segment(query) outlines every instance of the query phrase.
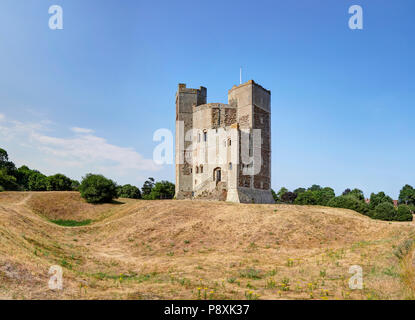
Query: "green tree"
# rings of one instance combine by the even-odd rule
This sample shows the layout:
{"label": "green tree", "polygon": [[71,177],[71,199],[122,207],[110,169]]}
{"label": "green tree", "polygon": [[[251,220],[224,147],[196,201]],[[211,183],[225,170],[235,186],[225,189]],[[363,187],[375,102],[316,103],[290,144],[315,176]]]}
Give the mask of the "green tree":
{"label": "green tree", "polygon": [[310,190],[307,190],[307,191],[300,193],[295,200],[294,203],[300,205],[317,205],[317,200],[316,193]]}
{"label": "green tree", "polygon": [[6,169],[4,168],[0,168],[0,186],[3,191],[6,190],[18,190],[18,186],[16,178],[13,176],[8,174]]}
{"label": "green tree", "polygon": [[[1,148],[0,149],[0,169],[4,170],[3,173],[4,175],[11,176],[17,178],[17,170],[14,163],[10,161],[9,160],[8,154],[7,151]],[[14,189],[9,189],[12,190],[16,190]]]}
{"label": "green tree", "polygon": [[275,201],[277,202],[281,202],[283,201],[282,199],[282,195],[289,191],[287,188],[283,187],[276,193],[276,197]]}
{"label": "green tree", "polygon": [[348,187],[347,190],[346,188],[342,194],[343,195],[348,195],[351,191],[350,187],[349,189]]}
{"label": "green tree", "polygon": [[363,191],[359,189],[355,188],[356,189],[351,190],[349,194],[350,195],[354,196],[357,199],[361,201],[365,201],[365,197]]}
{"label": "green tree", "polygon": [[322,189],[320,185],[314,184],[309,188],[307,189],[310,191],[317,191]]}
{"label": "green tree", "polygon": [[16,178],[17,178],[17,182],[21,187],[24,190],[29,190],[28,181],[29,181],[29,177],[32,172],[27,166],[20,166],[22,167],[18,168]]}
{"label": "green tree", "polygon": [[360,201],[355,197],[349,194],[345,194],[347,195],[343,195],[333,198],[329,201],[328,200],[327,206],[338,208],[341,208],[353,210],[362,214],[369,215],[369,210],[368,206],[364,201]]}
{"label": "green tree", "polygon": [[414,205],[415,205],[415,189],[411,186],[407,184],[400,190],[399,198],[399,204]]}
{"label": "green tree", "polygon": [[378,205],[385,202],[389,203],[393,205],[393,201],[391,197],[387,196],[384,192],[380,192],[376,194],[374,193],[372,193],[370,197],[370,201],[369,205],[370,209],[374,210]]}
{"label": "green tree", "polygon": [[301,187],[296,189],[292,192],[294,193],[298,196],[299,194],[305,192],[306,190],[307,189]]}
{"label": "green tree", "polygon": [[392,221],[397,219],[397,211],[394,206],[394,205],[389,202],[382,202],[375,207],[374,212],[374,216],[372,216],[376,219],[388,221]]}
{"label": "green tree", "polygon": [[175,192],[175,185],[172,183],[168,181],[162,181],[155,183],[155,184],[149,195],[149,199],[155,200],[162,199],[173,199]]}
{"label": "green tree", "polygon": [[398,206],[396,220],[399,221],[412,221],[413,219],[413,214],[409,206],[403,204]]}
{"label": "green tree", "polygon": [[111,180],[106,178],[102,175],[96,174],[87,174],[83,179],[79,187],[80,194],[87,202],[92,203],[101,203],[110,202],[117,197],[116,190],[116,184]]}
{"label": "green tree", "polygon": [[143,199],[149,196],[155,184],[155,179],[151,177],[144,182],[144,183],[141,191]]}
{"label": "green tree", "polygon": [[72,180],[64,175],[59,173],[54,175],[47,178],[47,190],[50,191],[71,191],[72,189]]}
{"label": "green tree", "polygon": [[314,186],[310,188],[306,191],[304,192],[300,192],[294,202],[295,204],[308,205],[320,205],[324,206],[327,205],[328,201],[335,197],[335,194],[333,189],[328,187],[322,188],[320,186],[314,185]]}
{"label": "green tree", "polygon": [[33,191],[46,191],[47,189],[48,181],[47,177],[39,172],[35,171],[31,173],[28,180],[28,190]]}
{"label": "green tree", "polygon": [[71,180],[71,190],[76,191],[78,191],[79,190],[80,182],[76,180]]}
{"label": "green tree", "polygon": [[8,161],[8,155],[7,151],[1,148],[0,149],[0,164]]}
{"label": "green tree", "polygon": [[278,197],[274,190],[272,189],[271,188],[271,193],[275,202],[279,201],[278,200]]}
{"label": "green tree", "polygon": [[316,199],[316,204],[319,205],[326,206],[329,201],[335,197],[335,193],[333,189],[328,187],[327,187],[320,189],[313,192]]}
{"label": "green tree", "polygon": [[123,198],[140,199],[141,197],[141,193],[139,189],[135,186],[129,185],[131,184],[127,184],[118,188],[117,189],[117,195],[119,198]]}

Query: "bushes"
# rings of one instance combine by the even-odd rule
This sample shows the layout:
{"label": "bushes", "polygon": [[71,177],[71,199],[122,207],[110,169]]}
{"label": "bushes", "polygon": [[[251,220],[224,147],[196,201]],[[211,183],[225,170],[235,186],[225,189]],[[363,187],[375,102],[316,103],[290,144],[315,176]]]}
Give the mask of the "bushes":
{"label": "bushes", "polygon": [[306,191],[298,194],[298,195],[294,202],[295,204],[302,205],[317,205],[317,200],[314,192],[310,190],[308,190]]}
{"label": "bushes", "polygon": [[151,177],[147,180],[145,181],[141,190],[142,190],[142,195],[143,199],[145,199],[149,198],[151,191],[154,187],[155,183],[155,179]]}
{"label": "bushes", "polygon": [[389,203],[393,205],[393,200],[383,192],[380,192],[376,194],[374,193],[372,193],[370,197],[370,201],[369,205],[370,209],[374,210],[378,205],[385,202]]}
{"label": "bushes", "polygon": [[117,195],[119,198],[123,198],[140,199],[141,197],[141,193],[139,189],[139,188],[136,187],[129,184],[127,184],[123,186],[119,186],[117,189]]}
{"label": "bushes", "polygon": [[72,189],[72,180],[64,175],[62,174],[56,174],[47,178],[47,190],[50,191],[71,191]]}
{"label": "bushes", "polygon": [[110,202],[117,197],[116,184],[111,180],[106,178],[102,175],[91,174],[87,174],[83,179],[79,187],[80,194],[87,202],[92,203],[99,203]]}
{"label": "bushes", "polygon": [[399,199],[399,203],[402,204],[411,205],[415,205],[415,189],[411,186],[407,184],[400,190]]}
{"label": "bushes", "polygon": [[18,185],[15,177],[11,175],[8,174],[6,169],[4,168],[0,168],[0,188],[1,186],[3,190],[18,190]]}
{"label": "bushes", "polygon": [[271,189],[271,193],[275,202],[278,202],[278,196],[277,195],[273,189]]}
{"label": "bushes", "polygon": [[325,188],[314,191],[316,199],[318,205],[326,206],[327,204],[331,199],[335,198],[335,193],[333,189],[328,187],[325,187]]}
{"label": "bushes", "polygon": [[322,188],[320,186],[314,185],[306,191],[302,192],[300,192],[294,202],[295,204],[308,205],[319,205],[326,206],[329,201],[335,197],[335,194],[333,189],[328,187]]}
{"label": "bushes", "polygon": [[412,221],[413,219],[413,215],[411,210],[409,206],[405,205],[400,205],[397,210],[397,215],[396,220],[399,221]]}
{"label": "bushes", "polygon": [[388,202],[385,202],[378,204],[374,210],[373,214],[373,218],[380,220],[391,221],[392,221],[396,220],[397,216],[397,212],[393,204],[392,204]]}
{"label": "bushes", "polygon": [[368,215],[369,210],[367,205],[364,201],[360,201],[355,197],[352,195],[341,195],[330,200],[327,204],[327,206],[338,208],[341,208],[353,210],[358,212],[362,214]]}
{"label": "bushes", "polygon": [[46,176],[38,172],[35,171],[31,173],[28,179],[28,190],[33,191],[46,191],[47,189],[47,187],[48,181]]}
{"label": "bushes", "polygon": [[173,199],[175,192],[175,185],[172,183],[168,181],[162,181],[155,183],[155,184],[151,191],[149,195],[144,198],[150,200]]}
{"label": "bushes", "polygon": [[342,195],[352,195],[356,198],[361,201],[364,201],[365,199],[363,191],[362,191],[359,189],[356,188],[352,190],[348,189],[345,190]]}

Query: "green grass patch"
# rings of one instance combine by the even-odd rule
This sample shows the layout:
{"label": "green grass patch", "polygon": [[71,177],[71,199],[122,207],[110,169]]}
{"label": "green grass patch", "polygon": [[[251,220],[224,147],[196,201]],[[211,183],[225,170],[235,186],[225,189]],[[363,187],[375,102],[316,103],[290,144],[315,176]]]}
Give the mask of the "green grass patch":
{"label": "green grass patch", "polygon": [[248,268],[250,269],[241,270],[240,273],[240,277],[244,278],[255,279],[260,279],[263,277],[261,271],[257,270],[253,268]]}
{"label": "green grass patch", "polygon": [[51,222],[61,226],[70,227],[75,227],[88,225],[92,223],[92,220],[90,219],[80,221],[72,220],[64,220],[60,219],[58,220],[50,220]]}
{"label": "green grass patch", "polygon": [[138,273],[122,274],[117,275],[115,274],[109,274],[101,272],[93,274],[91,276],[99,280],[104,280],[108,279],[122,281],[135,281],[140,283],[146,281],[147,281],[157,276],[158,272],[154,272],[146,274],[136,274]]}

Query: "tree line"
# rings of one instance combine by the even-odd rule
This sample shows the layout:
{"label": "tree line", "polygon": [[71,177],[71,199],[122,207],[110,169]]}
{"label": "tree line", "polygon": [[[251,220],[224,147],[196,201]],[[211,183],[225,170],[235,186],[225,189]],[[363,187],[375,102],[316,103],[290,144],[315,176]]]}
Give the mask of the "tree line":
{"label": "tree line", "polygon": [[163,199],[173,199],[176,185],[168,181],[162,181],[156,182],[154,178],[149,178],[145,181],[141,190],[137,187],[129,184],[123,185],[119,185],[112,180],[98,174],[88,174],[82,178],[81,182],[71,179],[63,174],[57,174],[49,176],[44,175],[40,171],[31,169],[24,165],[18,168],[9,159],[8,152],[0,147],[0,191],[79,191],[81,195],[87,202],[94,203],[110,202],[117,198],[126,198],[152,200]]}
{"label": "tree line", "polygon": [[329,187],[322,187],[318,185],[313,185],[307,189],[303,188],[297,188],[293,192],[284,187],[280,189],[277,193],[272,189],[273,197],[277,203],[281,203],[303,205],[318,205],[339,208],[350,209],[375,219],[390,221],[412,221],[415,210],[415,189],[409,185],[405,185],[400,191],[398,203],[398,207],[395,207],[393,199],[383,192],[375,193],[371,193],[369,201],[367,203],[363,191],[356,189],[346,189],[340,196],[336,196],[334,190]]}

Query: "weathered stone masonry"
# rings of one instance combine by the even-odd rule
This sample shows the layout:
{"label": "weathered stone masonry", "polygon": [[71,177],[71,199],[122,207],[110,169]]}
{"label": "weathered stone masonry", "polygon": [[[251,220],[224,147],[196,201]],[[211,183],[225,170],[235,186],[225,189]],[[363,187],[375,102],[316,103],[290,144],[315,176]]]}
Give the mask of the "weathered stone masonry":
{"label": "weathered stone masonry", "polygon": [[[271,191],[271,92],[251,80],[243,84],[233,87],[228,93],[228,104],[216,103],[206,103],[207,89],[203,87],[196,89],[186,88],[186,84],[179,84],[178,90],[176,94],[176,199],[182,199],[203,198],[207,199],[249,203],[274,203]],[[247,174],[247,170],[254,162],[260,165],[257,174]],[[260,128],[261,137],[260,142],[254,143],[253,132]],[[242,163],[242,153],[248,151],[250,157],[248,163]]]}

